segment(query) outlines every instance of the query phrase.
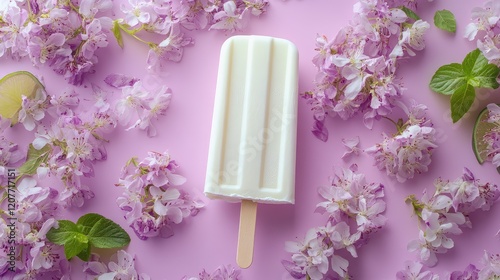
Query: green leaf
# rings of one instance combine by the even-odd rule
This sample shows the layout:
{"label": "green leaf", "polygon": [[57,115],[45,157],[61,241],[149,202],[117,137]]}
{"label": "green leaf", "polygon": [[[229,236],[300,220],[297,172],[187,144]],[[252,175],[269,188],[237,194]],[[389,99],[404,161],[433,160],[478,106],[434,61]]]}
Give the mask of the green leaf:
{"label": "green leaf", "polygon": [[94,213],[89,213],[80,217],[77,222],[77,225],[80,229],[83,234],[88,235],[90,231],[95,225],[98,221],[104,218],[104,217],[98,214]]}
{"label": "green leaf", "polygon": [[401,9],[408,17],[412,19],[417,20],[421,19],[414,11],[404,6],[400,6],[399,9]]}
{"label": "green leaf", "polygon": [[118,45],[122,48],[124,47],[123,40],[121,32],[120,24],[119,22],[115,20],[113,23],[112,31],[117,41]]}
{"label": "green leaf", "polygon": [[80,232],[76,224],[68,220],[58,220],[59,228],[52,228],[48,231],[46,236],[48,240],[56,244],[60,245],[64,245],[64,249],[66,257],[68,260],[77,255],[90,246],[88,237]]}
{"label": "green leaf", "polygon": [[91,247],[104,248],[115,248],[122,247],[130,243],[130,237],[119,225],[108,219],[98,214],[90,213],[79,218],[76,224],[68,220],[58,220],[59,227],[50,229],[46,235],[48,240],[59,245],[64,245],[65,254],[67,259],[77,256],[84,261],[88,261],[91,253]]}
{"label": "green leaf", "polygon": [[456,23],[455,16],[448,10],[440,10],[435,13],[434,18],[434,22],[435,26],[441,29],[449,32],[454,33],[456,32]]}
{"label": "green leaf", "polygon": [[472,78],[476,72],[477,72],[488,64],[488,60],[484,57],[479,49],[476,49],[468,53],[462,62],[463,71],[468,78]]}
{"label": "green leaf", "polygon": [[455,63],[445,65],[439,68],[431,79],[430,86],[433,91],[444,94],[451,95],[450,103],[453,122],[456,122],[463,117],[473,104],[475,97],[475,88],[490,88],[495,89],[500,86],[497,80],[500,70],[496,65],[490,64],[479,49],[476,49],[468,53],[461,64]]}
{"label": "green leaf", "polygon": [[19,168],[20,175],[31,175],[36,174],[37,170],[41,163],[46,162],[53,148],[48,144],[47,144],[39,150],[38,150],[30,143],[27,155],[27,159],[25,163]]}
{"label": "green leaf", "polygon": [[57,228],[52,228],[48,231],[46,236],[48,240],[56,244],[60,245],[64,245],[68,240],[72,239],[76,235],[82,235],[86,237],[85,235],[81,234],[76,224],[71,221],[67,220],[59,220],[58,223],[59,227]]}
{"label": "green leaf", "polygon": [[450,100],[451,112],[451,116],[454,123],[461,119],[470,108],[475,100],[475,91],[473,86],[469,84],[465,84],[457,89],[452,95]]}
{"label": "green leaf", "polygon": [[64,249],[65,255],[68,260],[75,256],[79,255],[83,251],[87,249],[89,245],[87,239],[87,242],[84,242],[76,236],[74,238],[67,240],[65,244],[64,245]]}
{"label": "green leaf", "polygon": [[117,248],[125,246],[130,243],[130,237],[126,231],[124,230],[117,224],[111,220],[104,217],[98,214],[90,213],[82,217],[79,221],[81,220],[86,223],[91,221],[95,222],[91,228],[88,233],[88,237],[92,245],[98,248]]}
{"label": "green leaf", "polygon": [[446,65],[440,67],[433,76],[430,83],[430,88],[434,91],[443,94],[448,95],[452,94],[459,88],[467,83],[467,78],[464,72],[461,64],[457,63],[454,63]]}
{"label": "green leaf", "polygon": [[491,88],[495,89],[499,87],[497,80],[500,70],[496,65],[490,64],[479,49],[476,49],[467,55],[462,63],[463,70],[468,79],[468,83],[477,88],[479,87],[486,88]]}
{"label": "green leaf", "polygon": [[480,72],[476,73],[475,77],[469,80],[469,84],[470,84],[475,87],[486,88],[490,88],[495,89],[499,87],[499,83],[497,81],[497,77],[499,73],[500,70],[496,65],[490,64],[483,68],[482,68]]}
{"label": "green leaf", "polygon": [[87,247],[84,249],[79,253],[77,255],[80,259],[84,261],[88,261],[90,257],[91,251],[91,247],[90,243],[87,243]]}

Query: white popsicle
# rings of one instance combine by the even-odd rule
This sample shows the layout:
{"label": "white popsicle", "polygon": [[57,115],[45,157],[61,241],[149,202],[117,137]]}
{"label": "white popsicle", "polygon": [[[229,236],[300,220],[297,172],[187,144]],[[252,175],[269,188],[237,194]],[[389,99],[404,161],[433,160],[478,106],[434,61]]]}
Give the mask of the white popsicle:
{"label": "white popsicle", "polygon": [[237,258],[237,262],[240,267],[249,267],[252,261],[256,211],[256,203],[294,203],[294,192],[297,112],[298,70],[298,53],[296,47],[288,40],[261,36],[234,36],[225,41],[221,50],[207,169],[205,193],[209,198],[219,198],[230,201],[242,201]]}

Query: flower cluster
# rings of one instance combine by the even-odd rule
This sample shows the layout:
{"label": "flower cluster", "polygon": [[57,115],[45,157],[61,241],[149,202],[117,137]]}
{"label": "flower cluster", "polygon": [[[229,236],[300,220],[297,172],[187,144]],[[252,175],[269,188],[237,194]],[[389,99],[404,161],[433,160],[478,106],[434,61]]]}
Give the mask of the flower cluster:
{"label": "flower cluster", "polygon": [[483,267],[479,268],[472,264],[468,265],[464,271],[453,271],[452,273],[448,273],[441,277],[437,274],[435,274],[428,270],[424,269],[424,265],[422,263],[414,261],[407,261],[405,264],[405,269],[397,272],[396,277],[397,280],[419,279],[420,280],[483,280],[498,279],[500,276],[500,254],[491,254],[485,251],[483,257],[480,262]]}
{"label": "flower cluster", "polygon": [[[116,102],[115,106],[107,100],[107,93],[97,86],[91,85],[94,96],[93,105],[85,103],[93,100],[79,99],[76,91],[69,89],[55,95],[47,94],[42,87],[34,96],[27,98],[23,96],[20,111],[12,120],[2,119],[0,125],[5,132],[9,124],[19,122],[28,130],[33,132],[34,138],[27,151],[20,151],[18,145],[10,142],[2,135],[0,139],[0,164],[2,188],[3,204],[10,203],[8,198],[15,195],[16,208],[9,212],[2,212],[0,219],[0,243],[5,253],[0,255],[0,276],[9,274],[14,266],[15,274],[30,277],[51,277],[55,279],[66,279],[69,274],[69,264],[65,257],[63,247],[53,244],[46,239],[46,232],[57,223],[55,219],[61,207],[82,206],[86,199],[92,198],[94,194],[83,178],[94,176],[94,164],[107,158],[105,136],[115,129],[119,122],[125,125],[137,113],[138,121],[130,127],[148,130],[148,135],[154,135],[150,120],[164,113],[170,99],[168,89],[164,86],[158,93],[144,89],[140,80],[112,74],[105,82],[122,90],[124,97]],[[176,167],[175,162],[168,160],[168,156],[148,157],[147,167],[141,165],[141,172],[149,168],[150,174],[143,177],[144,181],[150,180],[156,184],[148,187],[148,191],[152,196],[153,201],[145,201],[145,207],[153,202],[155,210],[164,218],[158,218],[156,226],[163,227],[161,235],[168,235],[165,225],[172,223],[179,223],[184,217],[195,214],[201,206],[199,202],[190,200],[188,195],[171,187],[161,190],[167,186],[181,184],[185,179],[172,173]],[[132,273],[133,269],[124,260],[128,258],[120,252],[117,263],[110,263],[109,271],[105,269],[95,270],[108,276],[114,273]],[[8,177],[12,170],[18,170],[16,192],[9,193],[8,186],[14,179]],[[10,232],[8,226],[13,216],[16,220],[16,232]],[[10,253],[11,241],[8,236],[15,236],[16,248]],[[56,178],[61,184],[48,184],[44,182],[49,178]],[[18,260],[10,264],[11,257]],[[85,106],[86,110],[82,113],[81,106]]]}
{"label": "flower cluster", "polygon": [[[149,45],[148,63],[151,69],[161,69],[165,61],[180,61],[184,47],[193,44],[193,39],[184,35],[183,30],[204,29],[240,30],[246,26],[251,15],[258,16],[266,11],[268,0],[182,1],[169,1],[129,0],[129,5],[121,5],[121,10],[125,13],[125,17],[114,21],[105,14],[113,7],[113,0],[83,0],[79,1],[70,0],[66,1],[5,1],[0,7],[0,57],[8,55],[15,59],[29,57],[34,65],[49,65],[57,73],[64,76],[71,84],[80,85],[83,81],[85,74],[93,71],[93,67],[98,63],[97,51],[108,46],[108,38],[111,30],[121,46],[122,42],[120,29]],[[159,43],[147,42],[137,37],[136,33],[143,30],[158,34],[165,38]]]}
{"label": "flower cluster", "polygon": [[[150,49],[147,60],[150,69],[157,71],[162,69],[167,61],[180,61],[183,54],[184,47],[193,44],[193,39],[185,35],[184,30],[193,30],[214,29],[230,31],[240,30],[246,26],[251,16],[258,16],[265,12],[269,2],[265,0],[242,0],[204,1],[200,0],[186,1],[172,1],[162,0],[158,1],[140,0],[129,0],[129,5],[122,5],[121,10],[125,13],[125,18],[115,21],[115,36],[121,39],[120,30],[149,45]],[[135,35],[143,30],[167,37],[159,43],[147,42]]]}
{"label": "flower cluster", "polygon": [[302,95],[312,108],[315,121],[313,132],[320,140],[327,141],[328,133],[324,123],[327,116],[337,116],[345,120],[363,112],[364,125],[371,128],[374,120],[390,114],[393,110],[395,102],[400,100],[403,92],[403,88],[395,76],[397,60],[409,55],[415,55],[415,50],[422,50],[425,46],[423,35],[430,26],[426,21],[410,19],[402,9],[391,6],[396,3],[380,0],[373,1],[361,0],[354,5],[354,17],[351,24],[341,29],[334,39],[330,40],[325,36],[318,36],[316,42],[318,54],[312,60],[318,71],[314,83],[316,88]]}
{"label": "flower cluster", "polygon": [[111,110],[100,110],[94,106],[94,110],[88,110],[84,115],[75,111],[79,106],[80,100],[75,92],[70,89],[57,96],[50,96],[50,105],[47,111],[53,118],[49,126],[38,126],[29,153],[40,156],[36,168],[31,172],[35,172],[40,180],[50,176],[60,179],[64,186],[58,198],[58,202],[67,206],[82,206],[85,200],[93,197],[94,195],[90,188],[82,182],[81,177],[94,177],[94,162],[105,160],[107,155],[104,136],[112,130],[116,125],[114,114]]}
{"label": "flower cluster", "polygon": [[[170,103],[171,95],[171,91],[168,87],[164,85],[158,88],[152,89],[147,89],[141,80],[117,74],[112,74],[105,78],[106,83],[111,86],[116,88],[121,89],[121,96],[117,101],[115,107],[115,112],[120,125],[129,126],[127,130],[134,128],[145,130],[150,137],[156,136],[157,132],[155,127],[152,123],[152,119],[156,119],[160,116],[165,114]],[[136,119],[133,124],[130,123]]]}
{"label": "flower cluster", "polygon": [[500,108],[496,103],[492,103],[487,105],[488,113],[488,117],[486,121],[491,124],[491,128],[484,134],[483,139],[477,140],[480,141],[486,145],[486,160],[491,161],[496,168],[500,170],[500,112]]}
{"label": "flower cluster", "polygon": [[[500,254],[492,254],[485,251],[483,257],[480,261],[482,268],[480,269],[475,266],[476,265],[471,264],[463,271],[455,271],[450,274],[449,280],[459,280],[463,279],[472,280],[481,280],[496,279],[500,278]],[[443,279],[448,280],[448,278]]]}
{"label": "flower cluster", "polygon": [[401,119],[396,125],[398,133],[391,137],[384,134],[384,140],[365,150],[366,152],[374,157],[377,167],[381,170],[386,170],[387,174],[396,178],[400,182],[404,182],[409,179],[413,178],[415,174],[419,174],[428,171],[428,167],[431,162],[431,156],[433,151],[437,146],[436,130],[432,127],[432,123],[425,116],[425,112],[428,108],[422,104],[418,105],[414,103],[408,110],[404,105],[404,110],[408,116],[408,120],[404,123]]}
{"label": "flower cluster", "polygon": [[[405,264],[405,269],[397,272],[396,276],[396,280],[408,280],[412,279],[425,280],[440,280],[439,275],[437,275],[428,270],[424,269],[424,265],[421,263],[417,261],[406,261]],[[462,278],[457,279],[453,278],[451,279],[458,280]],[[467,279],[469,278],[465,278],[463,280]]]}
{"label": "flower cluster", "polygon": [[182,176],[175,173],[177,165],[170,157],[168,153],[149,152],[147,157],[139,163],[135,157],[127,163],[123,169],[118,185],[124,188],[124,194],[117,199],[117,203],[122,210],[125,211],[125,218],[130,227],[133,229],[139,238],[144,240],[150,237],[160,236],[164,238],[167,238],[173,235],[172,225],[181,223],[183,219],[189,216],[195,216],[203,206],[202,202],[194,199],[183,189],[176,187],[185,183],[186,179]]}
{"label": "flower cluster", "polygon": [[99,1],[91,0],[81,0],[77,6],[73,1],[5,1],[0,7],[0,56],[9,55],[16,60],[28,56],[35,65],[49,64],[55,72],[62,75],[73,84],[81,84],[84,75],[92,70],[98,59],[95,53],[100,48],[108,46],[107,36],[104,30],[110,30],[112,22],[110,18],[101,15],[112,7],[112,0]]}
{"label": "flower cluster", "polygon": [[241,270],[233,268],[231,265],[227,265],[229,266],[222,266],[218,267],[215,271],[210,274],[204,270],[196,277],[189,277],[185,276],[180,280],[240,280],[241,278]]}
{"label": "flower cluster", "polygon": [[[34,131],[34,139],[29,147],[25,158],[26,151],[21,152],[17,145],[10,143],[2,136],[0,143],[1,155],[0,165],[3,197],[7,198],[4,202],[15,206],[11,211],[2,213],[0,221],[1,242],[4,253],[0,257],[2,266],[0,272],[0,276],[10,272],[8,268],[14,267],[15,273],[29,278],[50,277],[64,280],[69,274],[69,265],[66,260],[63,248],[47,241],[46,234],[50,228],[56,224],[55,218],[59,213],[60,206],[82,206],[85,200],[94,196],[89,187],[83,183],[82,178],[94,176],[93,167],[95,162],[106,159],[107,155],[102,136],[115,126],[115,121],[106,110],[99,112],[88,109],[86,114],[76,111],[80,102],[74,91],[68,90],[56,95],[50,95],[41,89],[31,98],[24,98],[17,118],[26,129]],[[11,218],[16,219],[15,234],[6,226],[11,224]],[[8,236],[15,236],[15,246],[8,246],[12,243]],[[53,181],[46,182],[49,177],[57,179],[62,183],[58,184]],[[10,265],[11,255],[17,260],[14,266]],[[15,187],[16,191],[11,193],[10,186]],[[2,120],[2,124],[8,124],[9,120]],[[6,205],[2,209],[13,208]],[[16,248],[11,253],[9,248]]]}
{"label": "flower cluster", "polygon": [[472,10],[472,22],[466,26],[465,37],[466,38],[471,41],[475,39],[479,36],[483,36],[477,40],[477,46],[488,60],[489,62],[500,66],[500,20],[500,1],[496,0],[490,0],[485,3],[483,7],[477,7]]}
{"label": "flower cluster", "polygon": [[489,210],[491,206],[495,203],[500,195],[500,191],[497,185],[489,183],[482,183],[474,177],[471,171],[465,168],[463,176],[453,181],[445,181],[441,179],[436,180],[434,194],[430,195],[424,192],[423,197],[419,200],[412,196],[408,197],[407,201],[411,204],[420,222],[419,238],[408,243],[408,251],[417,251],[420,261],[429,266],[434,266],[437,262],[436,254],[444,253],[454,247],[454,242],[451,236],[461,234],[463,226],[472,227],[469,217],[470,213],[480,209],[484,211]]}
{"label": "flower cluster", "polygon": [[[11,279],[12,275],[17,275],[18,279],[33,279],[37,277],[53,277],[59,279],[70,279],[62,277],[69,271],[69,264],[64,257],[64,251],[62,246],[55,245],[47,241],[46,234],[50,228],[57,223],[54,217],[58,208],[55,198],[58,194],[56,189],[37,186],[36,180],[31,177],[25,177],[16,183],[17,174],[3,166],[6,172],[2,178],[8,177],[1,191],[3,199],[1,205],[4,210],[0,215],[0,245],[2,249],[0,256],[0,279]],[[5,159],[2,151],[2,158]]]}
{"label": "flower cluster", "polygon": [[341,175],[336,175],[329,186],[319,188],[319,193],[325,200],[317,205],[319,212],[328,214],[328,222],[325,226],[309,229],[303,242],[286,242],[286,250],[292,254],[292,261],[285,260],[281,262],[293,278],[301,279],[307,275],[308,279],[319,280],[324,278],[330,268],[343,279],[348,279],[348,260],[336,253],[339,249],[348,251],[352,257],[357,257],[357,248],[367,243],[371,236],[385,225],[386,219],[382,214],[385,210],[386,205],[384,199],[384,188],[381,184],[367,183],[364,176],[349,169],[344,169]]}
{"label": "flower cluster", "polygon": [[85,263],[83,271],[86,275],[88,280],[101,279],[110,279],[133,280],[150,280],[150,277],[146,274],[142,273],[138,273],[135,267],[135,256],[128,254],[125,250],[120,250],[110,258],[111,259],[107,265],[104,262],[100,261],[100,256],[96,254],[92,254],[89,262]]}

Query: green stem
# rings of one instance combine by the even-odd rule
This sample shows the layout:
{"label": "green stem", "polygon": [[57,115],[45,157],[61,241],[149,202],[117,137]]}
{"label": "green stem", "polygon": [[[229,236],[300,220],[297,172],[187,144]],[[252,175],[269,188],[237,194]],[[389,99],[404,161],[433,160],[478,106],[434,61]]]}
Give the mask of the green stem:
{"label": "green stem", "polygon": [[83,16],[79,13],[79,9],[75,6],[73,4],[71,1],[72,0],[67,0],[69,1],[66,1],[68,6],[74,11],[81,17],[83,18]]}
{"label": "green stem", "polygon": [[403,131],[402,127],[396,122],[390,118],[385,116],[380,116],[383,118],[389,121],[395,125],[397,130],[400,135]]}
{"label": "green stem", "polygon": [[82,40],[79,45],[75,51],[74,55],[72,55],[76,58],[77,58],[80,52],[82,47],[86,41],[87,40]]}
{"label": "green stem", "polygon": [[144,29],[143,25],[137,29],[130,30],[123,25],[124,24],[118,23],[119,28],[126,33],[140,42],[146,44],[151,47],[152,45],[156,45],[156,44],[144,40],[137,36],[137,35],[135,34]]}

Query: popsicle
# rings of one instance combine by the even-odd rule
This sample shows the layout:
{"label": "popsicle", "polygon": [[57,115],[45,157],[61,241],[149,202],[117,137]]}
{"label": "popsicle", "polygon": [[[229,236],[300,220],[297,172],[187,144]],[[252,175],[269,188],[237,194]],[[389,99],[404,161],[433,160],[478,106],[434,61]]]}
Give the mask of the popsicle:
{"label": "popsicle", "polygon": [[241,201],[240,223],[238,239],[237,264],[244,269],[252,264],[257,203],[294,203],[295,183],[295,168],[298,85],[298,52],[293,43],[284,39],[261,36],[233,36],[226,40],[221,49],[208,159],[205,194],[210,198],[237,202]]}

